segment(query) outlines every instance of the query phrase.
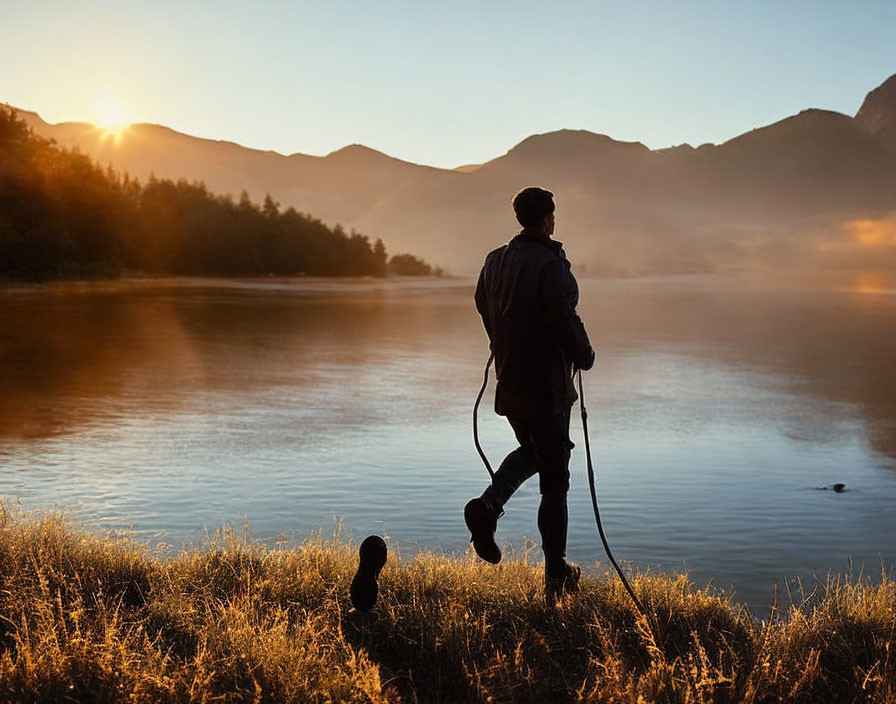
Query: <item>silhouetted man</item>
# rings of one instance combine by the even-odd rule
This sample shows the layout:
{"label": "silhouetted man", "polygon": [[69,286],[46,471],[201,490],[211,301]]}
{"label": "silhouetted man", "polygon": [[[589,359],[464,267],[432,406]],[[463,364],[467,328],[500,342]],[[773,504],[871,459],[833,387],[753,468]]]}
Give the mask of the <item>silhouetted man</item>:
{"label": "silhouetted man", "polygon": [[568,466],[572,444],[569,438],[570,408],[577,398],[572,381],[573,368],[590,369],[596,356],[577,311],[578,287],[560,242],[553,240],[555,206],[552,192],[534,187],[522,190],[513,198],[513,209],[523,229],[510,242],[488,254],[479,277],[475,295],[476,307],[482,318],[494,354],[497,383],[495,411],[507,417],[520,446],[507,455],[482,495],[467,502],[464,514],[475,551],[482,559],[497,564],[502,558],[494,537],[498,519],[503,513],[503,506],[523,482],[538,472],[541,496],[537,519],[545,558],[545,598],[551,604],[565,592],[577,591],[581,571],[577,565],[566,563]]}

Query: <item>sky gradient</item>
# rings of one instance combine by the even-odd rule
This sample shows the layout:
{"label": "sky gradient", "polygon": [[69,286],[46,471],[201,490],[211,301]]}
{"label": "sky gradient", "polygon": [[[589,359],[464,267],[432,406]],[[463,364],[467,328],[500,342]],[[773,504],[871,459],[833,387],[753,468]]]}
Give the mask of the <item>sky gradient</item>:
{"label": "sky gradient", "polygon": [[447,167],[493,159],[527,136],[563,128],[585,129],[657,148],[683,143],[719,142],[812,106],[854,114],[867,92],[896,72],[896,2],[755,1],[735,2],[504,2],[318,2],[176,2],[3,0],[0,43],[0,102],[36,111],[47,121],[94,120],[117,104],[134,121],[159,123],[193,135],[234,141],[255,148],[322,155],[351,143],[360,143],[410,161]]}

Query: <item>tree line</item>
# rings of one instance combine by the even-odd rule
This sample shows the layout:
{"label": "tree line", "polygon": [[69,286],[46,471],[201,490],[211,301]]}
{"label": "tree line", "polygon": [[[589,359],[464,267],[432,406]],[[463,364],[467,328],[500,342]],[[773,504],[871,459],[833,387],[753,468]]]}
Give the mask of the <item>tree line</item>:
{"label": "tree line", "polygon": [[150,177],[145,183],[99,166],[79,151],[62,149],[52,141],[37,136],[11,108],[0,106],[0,279],[34,281],[73,278],[110,278],[128,274],[206,276],[301,275],[342,276],[429,275],[443,273],[413,255],[401,254],[388,258],[383,241],[328,225],[291,207],[284,210],[268,195],[261,204],[253,202],[245,192],[239,198],[211,193],[203,183]]}

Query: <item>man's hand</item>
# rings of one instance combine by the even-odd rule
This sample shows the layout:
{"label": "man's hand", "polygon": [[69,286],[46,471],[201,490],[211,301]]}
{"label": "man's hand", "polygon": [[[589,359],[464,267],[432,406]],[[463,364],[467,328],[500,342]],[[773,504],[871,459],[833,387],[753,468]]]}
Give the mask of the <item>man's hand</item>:
{"label": "man's hand", "polygon": [[596,361],[596,353],[593,348],[590,350],[591,354],[591,358],[587,365],[582,367],[582,371],[587,371],[591,369],[594,365]]}
{"label": "man's hand", "polygon": [[591,369],[594,365],[596,361],[596,355],[595,350],[591,349],[590,361],[585,364],[581,366],[573,363],[573,375],[577,371],[587,371]]}

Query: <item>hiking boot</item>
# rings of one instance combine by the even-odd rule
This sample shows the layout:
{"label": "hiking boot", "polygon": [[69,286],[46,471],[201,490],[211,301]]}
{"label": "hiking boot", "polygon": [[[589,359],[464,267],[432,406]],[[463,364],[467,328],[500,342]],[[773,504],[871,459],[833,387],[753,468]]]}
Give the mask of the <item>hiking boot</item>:
{"label": "hiking boot", "polygon": [[579,583],[581,576],[581,569],[578,565],[571,563],[567,563],[565,567],[565,572],[562,576],[556,577],[552,577],[545,574],[545,601],[548,606],[554,606],[566,594],[577,593],[579,590]]}
{"label": "hiking boot", "polygon": [[359,611],[369,611],[375,604],[378,594],[378,576],[387,559],[387,547],[385,542],[380,536],[370,535],[361,543],[359,551],[359,566],[350,587],[350,596],[353,607]]}
{"label": "hiking boot", "polygon": [[498,564],[501,560],[501,552],[495,541],[494,536],[497,525],[497,516],[486,504],[481,498],[474,498],[467,503],[464,510],[465,523],[471,533],[471,540],[474,550],[481,559],[493,564]]}

